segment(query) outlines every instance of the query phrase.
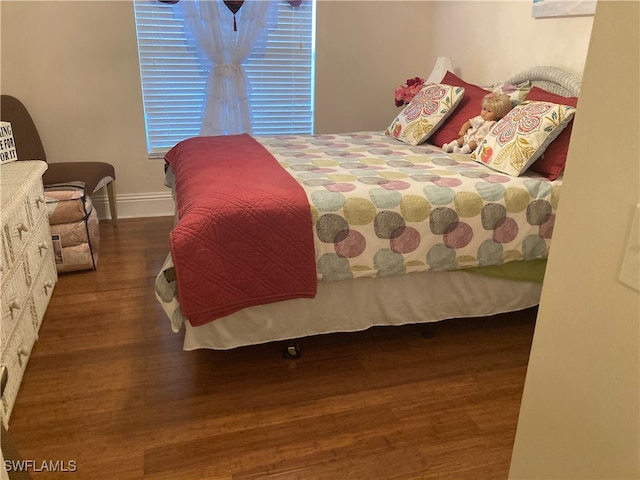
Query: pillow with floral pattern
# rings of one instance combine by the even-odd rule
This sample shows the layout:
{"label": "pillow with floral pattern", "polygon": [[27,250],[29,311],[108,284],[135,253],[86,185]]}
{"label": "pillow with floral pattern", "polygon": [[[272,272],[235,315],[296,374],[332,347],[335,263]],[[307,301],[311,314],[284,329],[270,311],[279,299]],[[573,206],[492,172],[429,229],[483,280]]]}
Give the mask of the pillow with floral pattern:
{"label": "pillow with floral pattern", "polygon": [[[534,171],[543,175],[552,180],[556,179],[564,170],[570,142],[573,124],[575,121],[575,115],[573,119],[557,138],[553,141],[545,151],[529,168],[530,171]],[[534,86],[527,96],[526,100],[539,101],[545,101],[577,107],[578,101],[578,97],[565,97],[548,92],[540,88]]]}
{"label": "pillow with floral pattern", "polygon": [[556,138],[569,123],[573,117],[576,109],[571,106],[539,101],[525,101],[514,108],[493,127],[471,155],[472,159],[493,169],[512,176],[518,176],[525,172],[530,165],[543,154],[548,145]]}
{"label": "pillow with floral pattern", "polygon": [[428,84],[423,87],[413,98],[410,102],[394,120],[386,130],[385,133],[407,144],[416,145],[426,141],[444,122],[447,117],[453,112],[464,96],[465,88],[442,84]]}

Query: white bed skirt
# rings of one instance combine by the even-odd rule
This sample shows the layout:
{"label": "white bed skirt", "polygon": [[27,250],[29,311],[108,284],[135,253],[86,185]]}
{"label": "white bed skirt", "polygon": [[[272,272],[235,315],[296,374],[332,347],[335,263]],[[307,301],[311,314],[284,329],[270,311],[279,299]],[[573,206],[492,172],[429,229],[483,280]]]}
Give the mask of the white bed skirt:
{"label": "white bed skirt", "polygon": [[416,273],[392,277],[364,278],[334,282],[319,282],[316,299],[297,299],[248,308],[198,327],[193,327],[185,320],[184,350],[207,349],[225,350],[242,346],[285,340],[297,339],[313,335],[341,332],[361,331],[374,326],[426,323],[455,318],[481,317],[529,308],[539,303],[542,283],[506,280],[461,271]]}

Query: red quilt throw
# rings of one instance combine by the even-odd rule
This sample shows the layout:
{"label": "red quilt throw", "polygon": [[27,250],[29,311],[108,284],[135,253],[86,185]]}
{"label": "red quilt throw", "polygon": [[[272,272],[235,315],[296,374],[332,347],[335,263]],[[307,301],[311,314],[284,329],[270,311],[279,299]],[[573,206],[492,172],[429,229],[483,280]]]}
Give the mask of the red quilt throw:
{"label": "red quilt throw", "polygon": [[178,296],[183,314],[193,326],[198,326],[247,307],[290,299],[316,297],[317,281],[311,212],[306,195],[301,187],[263,146],[248,134],[191,138],[179,143],[168,152],[165,158],[175,176],[175,188],[179,220],[170,234],[170,248],[177,276]]}

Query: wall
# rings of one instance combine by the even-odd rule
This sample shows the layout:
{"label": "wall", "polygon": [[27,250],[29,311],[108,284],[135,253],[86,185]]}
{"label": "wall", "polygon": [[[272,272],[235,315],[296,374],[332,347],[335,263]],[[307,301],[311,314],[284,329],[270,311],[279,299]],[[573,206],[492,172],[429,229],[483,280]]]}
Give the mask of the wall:
{"label": "wall", "polygon": [[104,161],[116,165],[117,191],[121,213],[130,216],[150,192],[162,192],[162,164],[147,159],[134,19],[132,2],[47,1],[17,2],[3,0],[0,5],[2,10],[1,41],[1,85],[2,93],[15,95],[23,101],[37,124],[49,161]]}
{"label": "wall", "polygon": [[428,75],[431,64],[424,28],[425,20],[432,17],[435,3],[431,2],[399,1],[321,1],[317,2],[317,25],[316,54],[315,129],[316,133],[328,133],[373,130],[383,130],[398,112],[394,104],[394,90],[397,85],[417,75]]}
{"label": "wall", "polygon": [[[592,17],[532,20],[530,0],[489,2],[429,1],[337,1],[319,0],[317,17],[316,132],[383,130],[399,110],[393,105],[393,89],[408,77],[428,74],[436,58],[444,54],[452,57],[459,72],[466,80],[491,83],[534,64],[553,64],[581,74],[589,38]],[[162,161],[147,159],[132,1],[25,1],[1,0],[1,91],[22,98],[36,120],[50,161],[78,161],[87,159],[112,162],[116,165],[119,213],[122,217],[169,214],[173,211],[171,197],[163,184]],[[478,43],[486,34],[487,26],[496,27],[490,51]],[[93,197],[100,211],[105,212],[103,197]]]}
{"label": "wall", "polygon": [[584,67],[593,20],[592,16],[553,18],[531,18],[532,0],[513,1],[471,1],[435,2],[436,7],[434,13],[438,21],[433,27],[430,38],[430,53],[444,55],[455,59],[455,65],[460,67],[460,72],[465,79],[474,83],[492,83],[535,65],[549,65],[559,67],[581,75]]}
{"label": "wall", "polygon": [[417,75],[428,76],[437,56],[451,56],[457,74],[474,83],[494,83],[534,65],[554,65],[581,75],[584,66],[593,17],[580,17],[535,19],[531,17],[531,0],[501,1],[320,1],[318,5],[317,26],[317,71],[315,127],[318,133],[367,130],[383,130],[399,112],[393,103],[393,89],[406,79]]}
{"label": "wall", "polygon": [[[640,82],[640,2],[605,2],[598,4],[566,171],[524,391],[510,474],[510,479],[640,479],[640,293],[618,281],[636,207],[640,202],[640,98],[638,86]],[[624,88],[608,88],[613,81]]]}

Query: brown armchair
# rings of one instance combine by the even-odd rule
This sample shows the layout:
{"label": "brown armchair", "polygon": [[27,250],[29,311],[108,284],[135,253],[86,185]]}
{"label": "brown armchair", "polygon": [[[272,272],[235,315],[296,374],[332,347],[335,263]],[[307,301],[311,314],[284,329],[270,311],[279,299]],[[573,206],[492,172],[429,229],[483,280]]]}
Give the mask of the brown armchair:
{"label": "brown armchair", "polygon": [[[84,182],[86,190],[89,195],[106,186],[108,197],[112,224],[116,225],[117,217],[115,190],[115,170],[112,164],[101,162],[63,162],[61,163],[48,163],[48,168],[43,175],[43,185],[63,184],[74,181]],[[0,104],[0,116],[2,121],[11,122],[18,160],[40,160],[47,161],[45,151],[36,126],[28,111],[21,101],[11,95],[1,95]]]}

